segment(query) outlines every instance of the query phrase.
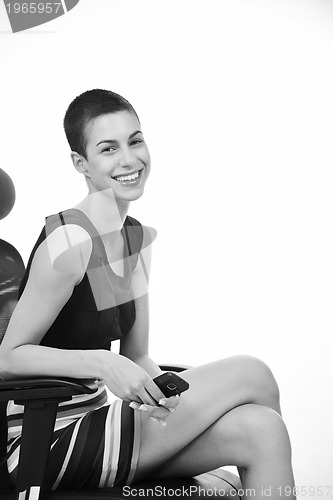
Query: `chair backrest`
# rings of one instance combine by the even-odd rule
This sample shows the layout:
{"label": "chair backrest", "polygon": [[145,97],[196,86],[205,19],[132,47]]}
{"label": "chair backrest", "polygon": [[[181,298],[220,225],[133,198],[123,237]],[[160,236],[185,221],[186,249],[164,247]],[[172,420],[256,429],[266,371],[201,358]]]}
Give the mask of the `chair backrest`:
{"label": "chair backrest", "polygon": [[[25,268],[22,258],[18,251],[9,243],[0,238],[0,344],[5,334],[10,318],[18,300],[19,285],[24,274]],[[6,458],[7,450],[7,421],[6,414],[7,402],[0,401],[0,492],[13,488],[12,487],[7,468]],[[15,200],[15,190],[13,182],[8,174],[0,168],[0,219],[6,217],[14,206]]]}
{"label": "chair backrest", "polygon": [[21,256],[17,250],[12,245],[5,241],[0,239],[0,343],[1,343],[5,333],[12,313],[17,303],[19,286],[25,270],[25,267]]}
{"label": "chair backrest", "polygon": [[[0,238],[0,344],[7,328],[10,317],[17,302],[19,285],[25,270],[23,261],[18,251],[9,243]],[[15,189],[14,184],[11,178],[4,170],[0,168],[0,220],[6,217],[11,211],[15,203]]]}
{"label": "chair backrest", "polygon": [[[25,267],[21,256],[17,250],[9,243],[0,239],[0,344],[4,336],[12,313],[18,301],[18,296],[19,286],[25,270]],[[6,461],[7,445],[7,421],[6,414],[7,402],[0,401],[0,492],[12,488],[8,473]]]}

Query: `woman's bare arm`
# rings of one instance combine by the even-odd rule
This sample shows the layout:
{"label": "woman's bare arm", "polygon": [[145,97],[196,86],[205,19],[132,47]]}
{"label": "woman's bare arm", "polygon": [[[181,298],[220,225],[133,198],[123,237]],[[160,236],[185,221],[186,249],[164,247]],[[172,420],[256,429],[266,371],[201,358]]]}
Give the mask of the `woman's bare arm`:
{"label": "woman's bare arm", "polygon": [[[45,347],[38,344],[72,294],[75,285],[83,276],[91,251],[92,245],[90,237],[82,227],[66,226],[67,235],[71,237],[72,245],[71,249],[62,248],[63,236],[63,227],[57,228],[38,248],[34,256],[30,271],[29,278],[23,293],[13,313],[0,349],[0,374],[2,378],[12,378],[43,375],[79,377],[79,378],[99,376],[99,351],[67,350]],[[56,255],[59,257],[56,270],[54,264]],[[81,269],[76,265],[81,261]],[[76,264],[71,267],[71,261]]]}

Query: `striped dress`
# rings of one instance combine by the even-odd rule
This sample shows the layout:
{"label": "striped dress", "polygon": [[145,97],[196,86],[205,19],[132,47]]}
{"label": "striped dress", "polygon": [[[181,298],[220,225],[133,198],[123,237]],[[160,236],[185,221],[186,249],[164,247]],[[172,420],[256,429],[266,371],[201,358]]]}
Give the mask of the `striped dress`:
{"label": "striped dress", "polygon": [[[98,390],[95,394],[74,396],[72,400],[63,402],[59,404],[44,486],[51,490],[62,489],[97,488],[128,485],[133,481],[137,464],[140,442],[140,414],[130,408],[128,402],[118,399],[108,402],[108,395],[103,381],[98,380]],[[32,251],[20,289],[21,295],[29,277],[29,272],[34,255],[40,243],[59,225],[78,224],[90,234],[92,241],[92,251],[87,270],[81,282],[75,287],[72,295],[42,339],[41,345],[63,349],[110,349],[112,340],[120,339],[129,332],[135,321],[135,307],[130,288],[131,273],[136,265],[143,238],[143,229],[139,222],[128,216],[122,229],[125,245],[124,276],[120,277],[113,272],[108,262],[104,245],[96,229],[86,215],[79,209],[70,209],[46,218],[46,223]],[[14,484],[16,479],[22,427],[23,407],[10,400],[7,406],[8,431],[7,462],[10,476]]]}

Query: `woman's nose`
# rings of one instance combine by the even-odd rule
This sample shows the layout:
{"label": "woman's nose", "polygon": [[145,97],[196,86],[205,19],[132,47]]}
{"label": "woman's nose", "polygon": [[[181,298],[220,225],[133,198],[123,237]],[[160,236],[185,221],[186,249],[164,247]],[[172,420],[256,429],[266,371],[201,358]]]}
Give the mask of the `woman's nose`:
{"label": "woman's nose", "polygon": [[121,151],[121,155],[120,160],[119,162],[120,166],[126,167],[127,166],[131,166],[136,163],[136,158],[133,152],[130,148],[126,148]]}

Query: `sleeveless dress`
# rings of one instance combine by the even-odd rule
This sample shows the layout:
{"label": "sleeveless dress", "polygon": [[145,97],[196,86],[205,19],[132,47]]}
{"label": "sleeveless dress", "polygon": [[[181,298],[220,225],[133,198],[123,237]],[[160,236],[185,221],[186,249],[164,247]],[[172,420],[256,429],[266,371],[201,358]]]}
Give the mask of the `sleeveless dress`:
{"label": "sleeveless dress", "polygon": [[[73,399],[59,404],[49,460],[45,478],[45,487],[52,490],[61,489],[97,488],[128,485],[132,482],[137,464],[140,441],[140,414],[128,406],[129,402],[118,399],[109,403],[105,386],[102,380],[97,380],[99,390],[91,395],[74,396]],[[19,291],[20,297],[27,282],[33,257],[39,245],[55,229],[61,225],[76,224],[84,228],[90,235],[92,242],[92,251],[86,272],[82,280],[74,287],[74,291],[41,341],[41,345],[63,349],[109,349],[113,340],[120,339],[129,332],[135,321],[135,306],[130,287],[131,275],[137,263],[143,239],[143,229],[140,223],[128,215],[121,230],[125,242],[124,261],[124,277],[119,276],[113,272],[108,262],[104,244],[96,229],[87,216],[80,209],[69,209],[46,218],[46,223],[32,251]],[[8,424],[7,463],[11,479],[15,485],[22,427],[23,407],[10,401],[7,407],[7,416]]]}

